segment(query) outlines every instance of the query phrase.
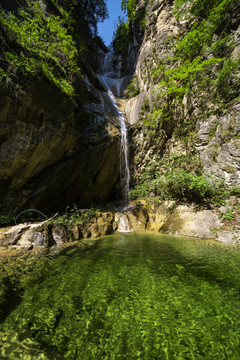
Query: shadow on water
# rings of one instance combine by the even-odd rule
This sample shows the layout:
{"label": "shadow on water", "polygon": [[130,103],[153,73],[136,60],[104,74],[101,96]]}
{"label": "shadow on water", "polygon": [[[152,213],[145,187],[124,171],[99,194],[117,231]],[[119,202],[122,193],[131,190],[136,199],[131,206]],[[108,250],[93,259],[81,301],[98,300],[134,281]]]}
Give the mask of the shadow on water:
{"label": "shadow on water", "polygon": [[[239,307],[239,277],[238,273],[239,263],[239,249],[232,250],[213,243],[145,234],[119,234],[98,239],[97,241],[87,240],[78,245],[72,245],[57,252],[50,252],[37,275],[31,279],[25,284],[24,294],[20,295],[16,294],[10,283],[7,298],[9,307],[3,311],[4,329],[25,333],[26,329],[30,332],[29,338],[38,343],[37,348],[50,356],[51,360],[56,358],[77,359],[122,359],[134,360],[139,358],[148,360],[157,359],[166,359],[165,353],[167,348],[164,344],[168,344],[168,359],[176,359],[179,353],[184,349],[183,359],[195,359],[192,355],[209,360],[213,358],[218,360],[229,357],[220,357],[229,346],[236,356],[240,355],[240,351],[232,338],[232,332],[237,338],[240,326]],[[217,356],[213,347],[209,348],[209,341],[218,344],[219,334],[223,335]],[[30,353],[23,349],[21,354]]]}
{"label": "shadow on water", "polygon": [[1,304],[0,311],[0,324],[10,315],[12,311],[18,307],[22,300],[21,296],[20,296],[16,290],[14,290],[12,285],[9,280],[10,279],[7,279],[4,284],[6,286],[7,290],[5,294],[5,298],[3,303]]}

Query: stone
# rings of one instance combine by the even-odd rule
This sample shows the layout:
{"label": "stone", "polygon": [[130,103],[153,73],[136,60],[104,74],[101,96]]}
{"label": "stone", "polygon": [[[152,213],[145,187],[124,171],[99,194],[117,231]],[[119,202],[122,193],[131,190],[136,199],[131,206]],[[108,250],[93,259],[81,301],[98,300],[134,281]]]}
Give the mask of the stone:
{"label": "stone", "polygon": [[4,236],[1,240],[1,246],[16,245],[19,240],[24,232],[29,229],[29,225],[27,224],[22,224],[11,227],[7,232],[5,232]]}
{"label": "stone", "polygon": [[[34,208],[50,214],[75,203],[80,207],[89,207],[93,204],[102,203],[113,197],[118,191],[120,160],[118,156],[120,144],[119,122],[104,89],[96,74],[99,67],[97,61],[86,59],[85,73],[86,85],[82,84],[85,92],[85,104],[80,98],[76,105],[58,89],[49,83],[33,79],[26,79],[21,90],[11,91],[6,92],[2,86],[0,92],[0,115],[1,121],[0,132],[0,200],[6,209],[18,207],[25,209]],[[97,45],[93,48],[97,51]],[[89,58],[93,55],[89,53]]]}
{"label": "stone", "polygon": [[115,219],[117,226],[117,230],[115,231],[122,232],[128,232],[133,231],[129,218],[127,213],[117,212],[115,215]]}
{"label": "stone", "polygon": [[67,241],[68,237],[67,239],[66,231],[62,227],[54,226],[52,229],[52,236],[56,244],[62,244]]}
{"label": "stone", "polygon": [[184,212],[181,211],[183,210],[178,208],[175,210],[166,217],[166,220],[159,230],[160,233],[181,236],[201,238],[214,239],[216,236],[214,232],[217,228],[218,230],[221,226],[221,222],[216,214],[209,210],[204,210],[195,212],[192,210],[186,208]]}
{"label": "stone", "polygon": [[0,245],[5,246],[14,245],[21,248],[29,248],[33,246],[36,247],[41,246],[45,246],[49,244],[48,239],[49,241],[48,232],[45,226],[41,223],[32,224],[24,223],[26,224],[21,224],[11,227],[4,235],[1,241]]}
{"label": "stone", "polygon": [[[89,230],[88,237],[95,238],[99,237],[101,235],[99,231],[97,222],[94,222],[93,224],[89,226]],[[90,237],[89,235],[90,232]]]}
{"label": "stone", "polygon": [[220,230],[222,231],[217,231],[217,236],[216,240],[225,244],[227,244],[240,245],[240,231],[235,231],[233,232],[225,230]]}
{"label": "stone", "polygon": [[143,208],[139,206],[135,206],[135,207],[129,209],[123,214],[127,214],[129,220],[130,226],[133,231],[145,231],[147,226],[148,219],[148,215],[146,210]]}
{"label": "stone", "polygon": [[98,229],[99,233],[102,235],[109,235],[113,233],[114,232],[113,227],[113,216],[108,216],[104,218],[105,217],[101,216],[97,219]]}

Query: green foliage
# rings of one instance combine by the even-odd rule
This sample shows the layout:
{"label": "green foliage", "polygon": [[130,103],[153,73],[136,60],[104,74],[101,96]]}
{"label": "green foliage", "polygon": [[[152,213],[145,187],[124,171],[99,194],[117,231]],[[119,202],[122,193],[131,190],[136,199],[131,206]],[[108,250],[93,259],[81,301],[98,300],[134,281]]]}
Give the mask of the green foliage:
{"label": "green foliage", "polygon": [[[225,59],[217,58],[211,58],[206,60],[202,60],[199,55],[192,61],[187,60],[182,63],[178,66],[169,69],[163,70],[162,64],[154,73],[154,77],[161,80],[159,84],[155,87],[155,91],[157,91],[160,96],[168,95],[169,97],[174,98],[178,100],[182,100],[184,94],[188,91],[192,90],[192,87],[195,81],[201,76],[201,81],[198,85],[197,92],[201,88],[205,87],[207,78],[211,73],[211,68],[215,65],[220,63]],[[209,83],[212,79],[208,79]]]}
{"label": "green foliage", "polygon": [[113,48],[114,52],[123,56],[127,56],[128,47],[130,39],[129,30],[129,22],[130,21],[126,22],[122,19],[119,18],[118,21],[117,27],[114,33]]}
{"label": "green foliage", "polygon": [[134,12],[137,1],[138,0],[122,0],[121,5],[121,9],[127,13],[129,19],[134,17],[135,13]]}
{"label": "green foliage", "polygon": [[[65,18],[68,17],[69,12],[73,14],[77,14],[78,20],[84,21],[85,27],[92,29],[94,33],[97,33],[97,23],[103,21],[108,17],[108,13],[106,4],[105,0],[50,0],[55,5]],[[72,21],[72,17],[70,20]]]}
{"label": "green foliage", "polygon": [[62,92],[72,97],[74,93],[73,82],[74,78],[80,74],[80,70],[77,64],[79,54],[83,52],[84,48],[79,47],[78,50],[72,37],[69,33],[65,22],[58,16],[51,15],[46,18],[38,1],[29,1],[27,9],[21,8],[18,15],[12,13],[0,12],[0,24],[4,27],[9,38],[17,44],[17,49],[4,52],[5,59],[8,64],[7,72],[10,77],[15,75],[19,71],[34,76],[46,78],[55,85],[60,88]]}
{"label": "green foliage", "polygon": [[234,186],[230,188],[230,194],[234,196],[240,196],[240,186]]}
{"label": "green foliage", "polygon": [[108,13],[106,4],[105,0],[90,0],[92,1],[86,0],[77,0],[76,2],[77,4],[76,9],[79,13],[80,16],[83,16],[87,23],[91,25],[93,28],[96,33],[97,31],[97,23],[99,22],[103,22],[107,17],[108,19]]}
{"label": "green foliage", "polygon": [[75,204],[72,208],[68,207],[63,215],[59,216],[56,218],[54,218],[47,223],[58,226],[61,225],[71,228],[72,225],[76,225],[80,227],[80,228],[83,227],[90,222],[92,218],[98,218],[101,214],[100,210],[92,209],[85,211],[79,210]]}
{"label": "green foliage", "polygon": [[229,221],[233,221],[234,219],[234,213],[233,209],[229,209],[223,214],[222,218],[225,220]]}
{"label": "green foliage", "polygon": [[[154,100],[152,108],[152,112],[147,112],[143,118],[145,126],[156,127],[165,122],[173,122],[177,117],[179,125],[181,122],[184,95],[198,97],[199,107],[205,107],[206,101],[211,101],[218,106],[229,103],[238,96],[240,88],[238,79],[240,67],[240,60],[231,58],[232,47],[233,43],[229,34],[224,31],[225,18],[229,16],[229,9],[236,4],[236,0],[214,0],[207,2],[204,0],[196,0],[192,2],[185,0],[176,0],[174,7],[175,13],[182,14],[191,13],[198,17],[191,30],[178,41],[173,49],[173,55],[169,56],[166,62],[160,61],[157,68],[153,69],[153,80],[156,85],[154,91]],[[175,127],[175,133],[177,130],[179,136],[183,136],[187,133],[193,132],[195,127],[196,119],[189,119],[190,125],[185,122],[181,125],[182,129]]]}
{"label": "green foliage", "polygon": [[123,66],[123,70],[126,64],[125,64],[128,53],[129,44],[131,44],[133,40],[132,33],[132,25],[134,22],[135,31],[142,33],[145,27],[146,22],[145,18],[146,12],[146,4],[144,1],[144,5],[135,12],[135,8],[138,0],[122,0],[121,8],[127,13],[128,19],[129,20],[125,21],[119,17],[117,26],[115,31],[113,35],[113,51],[122,56]]}
{"label": "green foliage", "polygon": [[152,161],[146,166],[145,170],[141,175],[139,182],[134,189],[129,192],[132,199],[142,198],[146,198],[150,196],[156,196],[162,199],[173,199],[179,201],[187,201],[201,204],[214,203],[220,205],[225,195],[224,188],[224,182],[212,176],[206,176],[201,174],[201,166],[198,159],[193,156],[173,155],[171,158],[165,159],[158,162]]}
{"label": "green foliage", "polygon": [[207,18],[210,16],[213,17],[214,13],[218,20],[219,18],[218,13],[223,14],[220,12],[225,11],[226,7],[233,3],[237,3],[236,2],[235,0],[194,0],[190,2],[188,1],[190,0],[175,0],[174,7],[173,11],[178,15],[178,18],[182,13],[185,14],[186,12],[186,5],[191,5],[187,7],[187,11],[189,11],[197,17],[202,19]]}
{"label": "green foliage", "polygon": [[[228,11],[230,5],[236,3],[236,0],[217,0],[209,3],[209,12],[207,18],[200,21],[200,23],[197,22],[193,27],[183,38],[176,46],[176,52],[181,58],[193,60],[197,56],[202,55],[212,43],[213,36],[221,25],[224,20],[224,17]],[[198,3],[202,6],[203,1],[198,0],[194,2],[196,7]],[[218,45],[219,47],[219,40],[217,40]],[[226,39],[225,35],[222,37]]]}
{"label": "green foliage", "polygon": [[15,212],[13,212],[9,211],[9,212],[0,213],[0,226],[6,226],[10,224],[14,224],[14,221],[16,216]]}
{"label": "green foliage", "polygon": [[217,179],[217,178],[200,175],[196,175],[183,170],[181,171],[176,170],[169,174],[165,176],[166,190],[167,194],[175,199],[199,203],[218,202],[218,199],[223,196],[223,190],[224,182]]}
{"label": "green foliage", "polygon": [[126,90],[124,95],[126,99],[129,99],[138,95],[140,92],[139,84],[138,79],[137,77],[134,77],[129,84],[127,89]]}
{"label": "green foliage", "polygon": [[240,55],[236,60],[234,60],[230,57],[225,61],[223,66],[219,73],[217,81],[217,88],[219,96],[226,102],[230,101],[239,95],[240,87],[239,78],[237,75],[240,71]]}
{"label": "green foliage", "polygon": [[[155,103],[156,103],[154,111],[151,113],[147,113],[144,122],[147,126],[158,126],[160,121],[172,121],[173,115],[177,109],[181,109],[183,102],[184,95],[189,95],[193,93],[200,94],[208,89],[212,89],[212,87],[216,87],[217,79],[212,70],[219,67],[219,66],[225,59],[213,57],[205,60],[198,56],[192,61],[188,60],[181,62],[172,63],[170,68],[161,63],[157,69],[156,69],[153,74],[156,84],[154,90],[154,94],[156,98]],[[188,128],[188,132],[194,130]],[[184,124],[185,128],[188,124]],[[209,98],[209,93],[206,94]]]}

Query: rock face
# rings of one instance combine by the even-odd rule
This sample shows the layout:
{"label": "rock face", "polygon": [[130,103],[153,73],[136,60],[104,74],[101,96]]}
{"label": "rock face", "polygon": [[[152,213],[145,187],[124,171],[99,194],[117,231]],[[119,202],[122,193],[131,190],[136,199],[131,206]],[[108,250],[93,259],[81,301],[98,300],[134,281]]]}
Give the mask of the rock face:
{"label": "rock face", "polygon": [[[125,110],[128,121],[131,125],[132,143],[132,171],[134,182],[138,180],[151,161],[184,154],[197,157],[202,165],[202,172],[206,174],[212,174],[219,178],[224,179],[226,184],[232,187],[240,184],[240,174],[239,170],[240,158],[239,142],[240,124],[240,105],[238,95],[227,108],[219,110],[218,105],[210,100],[206,90],[187,92],[184,96],[179,106],[174,109],[167,120],[161,119],[156,127],[144,124],[144,114],[152,113],[156,109],[161,108],[161,104],[156,105],[156,92],[153,88],[158,84],[152,73],[159,63],[166,67],[166,60],[174,54],[174,49],[179,39],[190,30],[196,18],[187,16],[178,19],[172,12],[174,1],[146,1],[147,6],[145,19],[146,25],[141,37],[137,37],[137,26],[133,25],[133,40],[128,52],[128,62],[132,64],[133,75],[132,80],[139,87],[139,95],[132,97],[126,101]],[[233,44],[230,50],[233,60],[239,56],[240,23],[237,14],[240,5],[234,5],[226,18],[225,30],[230,34]],[[213,42],[222,38],[221,29],[215,35]],[[143,1],[139,0],[135,9],[137,13],[143,5]],[[186,128],[183,136],[176,133],[177,126],[180,130]],[[203,55],[203,59],[209,59],[215,55],[207,53]],[[239,81],[239,72],[231,87]],[[173,103],[175,99],[163,99]]]}
{"label": "rock face", "polygon": [[196,148],[199,153],[201,159],[206,173],[212,173],[218,177],[224,178],[226,183],[233,186],[239,185],[240,173],[240,141],[239,137],[240,129],[240,101],[237,100],[230,111],[220,116],[213,115],[207,119],[198,124],[198,136],[196,140]]}
{"label": "rock face", "polygon": [[[139,119],[144,102],[147,98],[151,98],[154,85],[152,81],[152,70],[157,63],[159,59],[165,60],[170,55],[166,46],[166,43],[170,37],[178,35],[181,28],[178,22],[171,12],[171,6],[169,1],[157,1],[155,0],[148,3],[146,14],[146,21],[145,30],[138,42],[136,38],[137,29],[133,31],[135,40],[129,52],[130,63],[133,62],[133,53],[137,54],[134,60],[134,75],[138,78],[139,86],[141,91],[139,96],[129,99],[125,108],[127,119],[130,124],[135,124]],[[143,1],[138,1],[137,11],[143,7]]]}
{"label": "rock face", "polygon": [[93,69],[90,65],[86,68],[85,79],[86,83],[83,87],[85,101],[74,104],[60,91],[49,84],[34,80],[27,82],[22,90],[16,93],[0,88],[0,195],[2,208],[34,208],[47,212],[65,208],[68,205],[75,203],[80,207],[85,207],[104,202],[118,193],[119,171],[119,159],[118,155],[120,144],[119,125],[105,91],[95,74]]}

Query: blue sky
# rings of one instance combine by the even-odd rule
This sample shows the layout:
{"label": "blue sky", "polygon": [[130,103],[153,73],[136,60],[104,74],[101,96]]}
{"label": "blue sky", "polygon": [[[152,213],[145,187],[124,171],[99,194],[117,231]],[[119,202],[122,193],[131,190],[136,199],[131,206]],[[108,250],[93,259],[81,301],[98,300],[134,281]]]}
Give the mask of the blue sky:
{"label": "blue sky", "polygon": [[109,19],[105,19],[104,23],[99,23],[98,26],[99,35],[104,41],[107,46],[111,43],[113,34],[118,18],[118,16],[122,17],[125,15],[124,14],[121,9],[121,0],[108,0],[106,1],[107,5],[109,14]]}

